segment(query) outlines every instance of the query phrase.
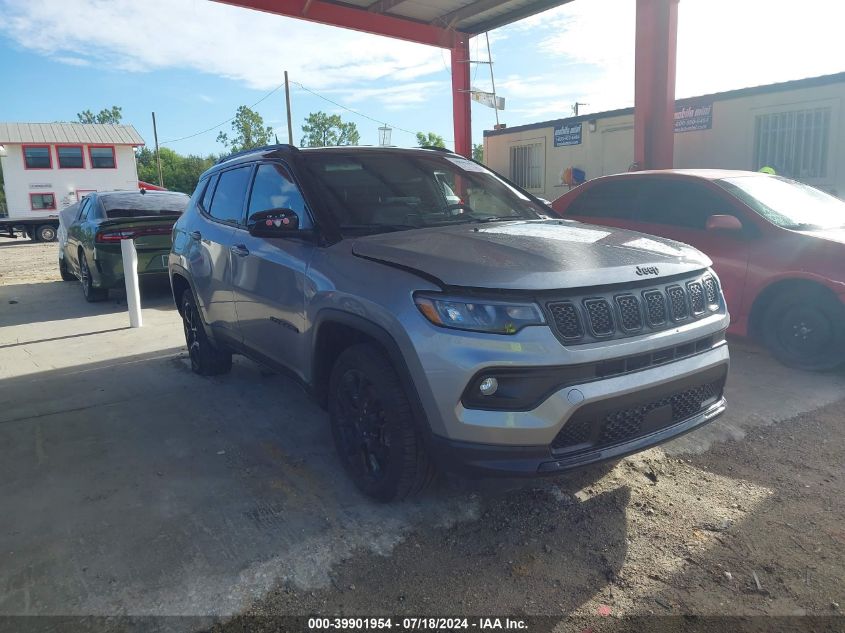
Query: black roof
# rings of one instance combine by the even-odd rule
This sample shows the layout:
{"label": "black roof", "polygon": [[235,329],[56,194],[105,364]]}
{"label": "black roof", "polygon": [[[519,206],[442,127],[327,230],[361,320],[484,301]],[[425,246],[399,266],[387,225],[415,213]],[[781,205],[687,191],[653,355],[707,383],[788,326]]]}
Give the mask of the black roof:
{"label": "black roof", "polygon": [[221,157],[209,171],[213,170],[217,167],[232,162],[245,162],[258,158],[279,158],[293,153],[328,152],[369,152],[378,151],[396,153],[418,153],[423,152],[430,153],[435,152],[439,154],[445,153],[454,154],[451,150],[436,147],[406,148],[379,146],[354,146],[348,145],[311,148],[300,148],[287,144],[274,144],[246,150]]}
{"label": "black roof", "polygon": [[[676,106],[688,106],[704,101],[719,101],[763,94],[807,88],[845,82],[845,72],[834,74],[751,87],[678,99],[676,99]],[[484,136],[496,136],[510,133],[550,127],[565,124],[572,124],[580,122],[633,114],[634,107],[625,108],[571,117],[555,119],[497,130],[484,130]]]}

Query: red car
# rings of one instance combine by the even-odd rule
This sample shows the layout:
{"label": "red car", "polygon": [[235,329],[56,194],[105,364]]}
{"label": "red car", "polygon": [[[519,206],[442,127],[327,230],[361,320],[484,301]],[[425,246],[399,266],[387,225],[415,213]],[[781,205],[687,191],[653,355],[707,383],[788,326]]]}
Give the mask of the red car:
{"label": "red car", "polygon": [[785,364],[809,370],[831,369],[845,363],[845,202],[812,187],[781,177],[752,172],[717,170],[669,170],[626,173],[597,178],[577,187],[550,205],[564,217],[594,224],[626,228],[674,239],[692,245],[710,256],[719,275],[732,317],[730,333],[758,337]]}

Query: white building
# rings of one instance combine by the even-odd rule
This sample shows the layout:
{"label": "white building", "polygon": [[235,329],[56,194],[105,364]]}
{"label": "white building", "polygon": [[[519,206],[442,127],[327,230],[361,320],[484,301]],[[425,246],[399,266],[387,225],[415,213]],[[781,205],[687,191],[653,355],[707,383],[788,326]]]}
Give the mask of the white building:
{"label": "white building", "polygon": [[61,123],[0,123],[0,159],[2,165],[8,217],[18,218],[55,216],[60,210],[76,202],[89,192],[123,189],[138,189],[138,182],[134,148],[145,144],[132,125]]}
{"label": "white building", "polygon": [[[845,198],[845,73],[830,75],[676,100],[674,147],[674,168],[717,168],[755,170],[767,165],[774,167],[779,174],[797,179]],[[563,181],[563,172],[569,168],[585,171],[586,179],[626,171],[634,160],[634,116],[633,107],[483,132],[485,164],[537,195],[553,201],[569,189]]]}

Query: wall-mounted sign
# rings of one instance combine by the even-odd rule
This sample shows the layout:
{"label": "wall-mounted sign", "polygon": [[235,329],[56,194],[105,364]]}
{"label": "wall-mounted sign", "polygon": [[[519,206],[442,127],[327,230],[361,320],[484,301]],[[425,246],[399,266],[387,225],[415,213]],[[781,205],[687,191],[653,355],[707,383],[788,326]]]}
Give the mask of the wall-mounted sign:
{"label": "wall-mounted sign", "polygon": [[582,122],[574,124],[562,124],[554,127],[554,146],[556,147],[577,145],[581,144],[582,136]]}
{"label": "wall-mounted sign", "polygon": [[712,103],[707,104],[697,104],[689,106],[677,106],[674,115],[674,133],[681,133],[690,131],[712,129]]}
{"label": "wall-mounted sign", "polygon": [[53,187],[51,183],[30,183],[29,188],[32,189],[52,189]]}

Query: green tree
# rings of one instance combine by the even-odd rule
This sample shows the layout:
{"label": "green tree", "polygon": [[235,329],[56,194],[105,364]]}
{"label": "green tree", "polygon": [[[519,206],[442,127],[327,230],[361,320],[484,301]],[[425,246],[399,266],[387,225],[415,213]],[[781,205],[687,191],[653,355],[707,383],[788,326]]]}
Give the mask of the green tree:
{"label": "green tree", "polygon": [[269,145],[273,136],[273,128],[265,125],[262,116],[246,106],[240,106],[237,110],[235,117],[231,124],[233,136],[231,140],[226,133],[220,131],[216,140],[233,153]]}
{"label": "green tree", "polygon": [[416,137],[419,147],[434,147],[445,148],[445,141],[443,137],[432,132],[425,133],[421,132],[417,132]]}
{"label": "green tree", "polygon": [[483,144],[473,144],[472,151],[472,158],[477,161],[483,163],[484,159],[484,148]]}
{"label": "green tree", "polygon": [[99,113],[95,114],[90,110],[85,110],[77,115],[78,122],[86,124],[120,124],[122,117],[122,107],[115,106],[110,109],[102,109]]}
{"label": "green tree", "polygon": [[[190,195],[194,190],[201,174],[216,162],[217,157],[212,155],[203,158],[195,155],[182,156],[170,148],[160,148],[160,155],[162,166],[163,185],[170,190],[183,192]],[[136,152],[136,160],[139,180],[151,183],[158,183],[158,172],[155,157],[155,152],[149,148],[143,147]]]}
{"label": "green tree", "polygon": [[319,147],[349,145],[359,145],[360,135],[354,122],[344,122],[338,114],[328,115],[321,111],[309,113],[302,127],[303,135],[299,144],[304,147]]}

